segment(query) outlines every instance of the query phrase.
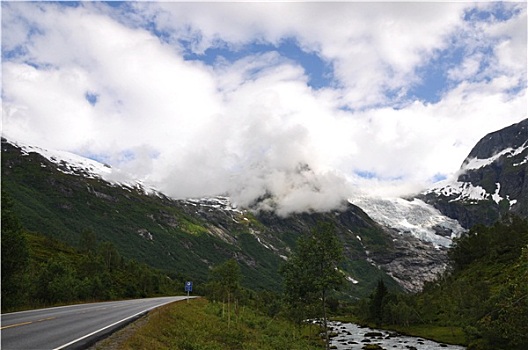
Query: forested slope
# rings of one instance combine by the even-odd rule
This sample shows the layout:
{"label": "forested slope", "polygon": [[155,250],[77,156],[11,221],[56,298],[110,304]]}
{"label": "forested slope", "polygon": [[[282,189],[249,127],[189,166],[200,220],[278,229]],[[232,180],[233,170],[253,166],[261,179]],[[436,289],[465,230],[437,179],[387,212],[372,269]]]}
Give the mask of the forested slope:
{"label": "forested slope", "polygon": [[93,231],[86,230],[81,233],[79,245],[83,248],[73,248],[51,237],[24,229],[12,208],[12,202],[9,196],[3,192],[2,202],[2,312],[11,311],[23,308],[31,308],[84,301],[98,301],[129,298],[147,297],[161,295],[173,295],[181,291],[182,283],[177,283],[175,278],[135,260],[122,257],[113,244],[107,241],[98,242]]}
{"label": "forested slope", "polygon": [[445,326],[462,329],[470,349],[525,349],[528,342],[528,221],[510,215],[491,226],[475,225],[468,234],[456,240],[454,247],[449,251],[450,269],[433,283],[427,283],[421,293],[410,295],[397,294],[388,292],[386,288],[378,288],[369,299],[359,305],[357,311],[363,320],[385,325],[410,326],[416,325]]}

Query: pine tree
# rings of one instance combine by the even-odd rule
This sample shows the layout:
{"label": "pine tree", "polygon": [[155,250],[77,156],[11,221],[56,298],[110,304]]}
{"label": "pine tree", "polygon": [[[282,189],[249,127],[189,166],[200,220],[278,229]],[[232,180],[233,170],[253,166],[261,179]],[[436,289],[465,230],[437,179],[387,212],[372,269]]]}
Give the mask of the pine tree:
{"label": "pine tree", "polygon": [[1,279],[2,301],[2,310],[14,307],[24,302],[23,300],[25,288],[25,284],[27,280],[27,270],[29,266],[29,253],[28,244],[21,225],[17,217],[13,211],[13,202],[6,193],[2,190],[1,217]]}
{"label": "pine tree", "polygon": [[388,290],[381,278],[378,282],[377,287],[374,293],[371,297],[370,306],[369,304],[370,317],[372,321],[376,322],[377,326],[381,324],[383,319],[383,313],[384,303],[385,299],[388,294]]}

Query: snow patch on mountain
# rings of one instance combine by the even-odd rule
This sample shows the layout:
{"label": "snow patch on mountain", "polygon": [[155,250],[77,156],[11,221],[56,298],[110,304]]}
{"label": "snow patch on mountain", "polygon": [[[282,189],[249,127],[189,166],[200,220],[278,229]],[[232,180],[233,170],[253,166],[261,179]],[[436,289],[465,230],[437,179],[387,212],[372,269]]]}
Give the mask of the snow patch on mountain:
{"label": "snow patch on mountain", "polygon": [[[511,206],[517,202],[514,200],[510,200],[509,195],[504,198],[499,195],[501,184],[498,182],[495,183],[495,190],[493,193],[487,192],[482,186],[476,186],[469,182],[448,179],[437,183],[436,186],[425,192],[425,194],[433,193],[440,196],[450,197],[449,202],[463,201],[471,203],[476,203],[480,201],[492,199],[497,204],[505,199],[509,201]],[[458,175],[461,175],[468,171],[476,170],[491,165],[502,157],[511,158],[520,155],[528,149],[528,141],[516,149],[509,147],[495,154],[491,157],[485,159],[469,158],[465,160]],[[513,166],[519,166],[528,162],[528,153],[522,161],[513,164]]]}
{"label": "snow patch on mountain", "polygon": [[[134,188],[143,190],[146,193],[154,193],[159,192],[151,186],[146,185],[140,180],[132,178],[131,176],[117,169],[115,169],[106,164],[66,151],[52,150],[36,146],[29,145],[18,141],[6,140],[7,142],[21,150],[23,156],[27,156],[31,153],[38,153],[52,163],[56,165],[57,170],[70,175],[81,175],[87,178],[94,179],[102,179],[114,185],[122,186],[126,188]],[[42,168],[47,166],[41,163]]]}
{"label": "snow patch on mountain", "polygon": [[220,209],[226,211],[230,211],[238,213],[244,212],[238,208],[236,204],[232,203],[229,197],[223,196],[213,196],[215,197],[191,198],[185,199],[184,201],[192,205],[204,207],[214,209]]}
{"label": "snow patch on mountain", "polygon": [[112,168],[109,166],[87,158],[68,152],[55,150],[51,150],[39,147],[29,145],[19,142],[7,141],[22,150],[22,155],[28,155],[31,153],[38,153],[51,162],[57,165],[59,170],[64,173],[74,175],[82,172],[89,178],[104,178],[108,176],[112,173]]}
{"label": "snow patch on mountain", "polygon": [[447,197],[457,196],[449,201],[451,202],[463,200],[471,202],[472,201],[478,201],[487,199],[490,195],[485,189],[480,186],[475,186],[468,182],[452,181],[446,181],[438,183],[438,187],[432,188],[425,193],[433,193]]}
{"label": "snow patch on mountain", "polygon": [[[521,146],[515,149],[509,147],[497,153],[491,157],[485,159],[473,158],[466,159],[463,164],[461,168],[462,171],[472,170],[479,169],[483,167],[488,166],[497,161],[500,157],[505,156],[509,158],[516,156],[524,152],[528,147],[528,141]],[[526,158],[525,160],[522,162],[526,162]]]}
{"label": "snow patch on mountain", "polygon": [[457,237],[466,230],[455,220],[445,216],[432,206],[418,199],[415,199],[411,201],[400,198],[375,198],[366,196],[350,199],[351,203],[360,207],[375,221],[385,226],[396,230],[401,234],[409,234],[423,241],[430,242],[437,247],[441,246],[446,247],[450,246],[453,238]]}
{"label": "snow patch on mountain", "polygon": [[498,204],[504,199],[508,200],[511,208],[517,201],[509,199],[511,198],[507,194],[506,199],[499,195],[501,185],[499,182],[495,183],[495,193],[488,193],[485,189],[480,186],[475,186],[468,182],[453,181],[455,182],[445,182],[437,187],[427,191],[426,194],[431,193],[447,197],[455,197],[449,200],[449,202],[463,201],[474,204],[480,201],[492,199],[491,200]]}
{"label": "snow patch on mountain", "polygon": [[515,167],[523,165],[527,163],[528,161],[528,156],[527,154],[526,158],[524,158],[521,162],[517,163],[514,163],[513,166]]}

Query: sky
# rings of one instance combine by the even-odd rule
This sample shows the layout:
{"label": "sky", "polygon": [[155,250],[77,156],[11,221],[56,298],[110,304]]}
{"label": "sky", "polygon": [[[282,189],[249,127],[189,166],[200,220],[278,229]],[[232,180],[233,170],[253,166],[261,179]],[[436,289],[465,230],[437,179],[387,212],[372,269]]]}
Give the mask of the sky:
{"label": "sky", "polygon": [[175,198],[229,195],[237,205],[272,210],[285,215],[309,210],[322,211],[337,208],[346,199],[361,196],[411,196],[440,180],[453,178],[473,146],[485,135],[527,118],[527,2],[98,2],[2,2],[2,134],[9,139],[48,148],[72,152],[109,164],[121,174],[129,174]]}

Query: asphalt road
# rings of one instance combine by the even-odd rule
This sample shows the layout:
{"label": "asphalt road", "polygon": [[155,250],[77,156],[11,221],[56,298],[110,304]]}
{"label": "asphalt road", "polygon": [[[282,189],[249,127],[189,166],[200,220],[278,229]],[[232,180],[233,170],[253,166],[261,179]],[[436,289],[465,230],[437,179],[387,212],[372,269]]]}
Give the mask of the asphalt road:
{"label": "asphalt road", "polygon": [[1,349],[43,350],[48,349],[81,349],[149,311],[160,306],[188,298],[181,296],[176,297],[170,297],[139,299],[122,301],[82,304],[52,308],[32,310],[6,314],[1,314]]}

